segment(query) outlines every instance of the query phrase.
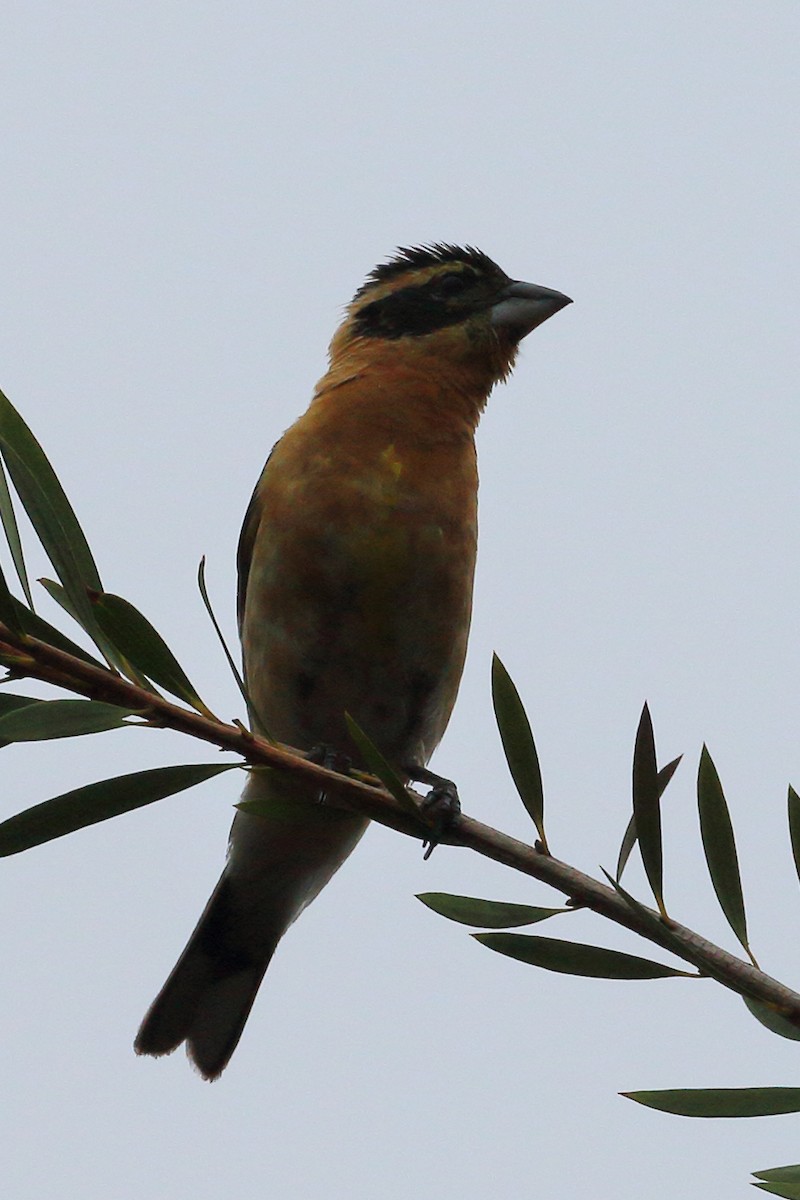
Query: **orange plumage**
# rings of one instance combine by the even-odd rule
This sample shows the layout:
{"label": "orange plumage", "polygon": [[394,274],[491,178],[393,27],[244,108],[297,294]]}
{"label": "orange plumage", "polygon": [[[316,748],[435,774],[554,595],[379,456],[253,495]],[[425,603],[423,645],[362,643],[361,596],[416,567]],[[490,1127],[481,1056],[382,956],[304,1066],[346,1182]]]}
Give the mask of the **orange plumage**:
{"label": "orange plumage", "polygon": [[[520,338],[570,301],[558,292],[512,281],[480,251],[440,245],[407,250],[372,273],[353,301],[330,346],[330,369],[317,386],[310,407],[275,446],[259,481],[244,523],[239,550],[239,611],[245,673],[254,713],[274,738],[304,750],[323,744],[357,758],[343,719],[348,711],[403,775],[426,779],[425,768],[447,725],[459,685],[469,629],[477,535],[477,473],[474,434],[490,390],[511,371]],[[205,1078],[217,1077],[233,1053],[267,965],[281,936],[351,852],[366,827],[365,820],[327,807],[274,773],[252,773],[244,796],[261,800],[266,815],[236,814],[224,874],[178,964],[151,1008],[136,1039],[137,1052],[163,1055],[185,1040],[191,1058]]]}

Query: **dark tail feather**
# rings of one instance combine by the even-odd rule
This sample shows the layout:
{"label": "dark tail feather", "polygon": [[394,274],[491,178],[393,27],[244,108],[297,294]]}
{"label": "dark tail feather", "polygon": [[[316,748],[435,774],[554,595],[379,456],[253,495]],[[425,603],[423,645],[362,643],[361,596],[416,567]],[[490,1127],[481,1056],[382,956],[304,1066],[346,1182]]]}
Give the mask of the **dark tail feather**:
{"label": "dark tail feather", "polygon": [[228,887],[223,877],[211,898],[182,955],[144,1018],[134,1044],[136,1054],[158,1056],[169,1054],[185,1041],[189,1058],[206,1080],[216,1079],[228,1063],[237,1045],[278,939],[261,947],[258,960],[231,944]]}

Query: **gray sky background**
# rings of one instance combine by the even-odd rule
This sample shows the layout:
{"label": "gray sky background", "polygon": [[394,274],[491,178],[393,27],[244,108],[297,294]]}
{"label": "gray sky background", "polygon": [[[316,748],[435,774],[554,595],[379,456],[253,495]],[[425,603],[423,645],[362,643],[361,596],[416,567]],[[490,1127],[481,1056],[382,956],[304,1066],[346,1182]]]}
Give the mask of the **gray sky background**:
{"label": "gray sky background", "polygon": [[[693,781],[703,739],[716,759],[735,819],[755,952],[769,972],[796,983],[800,969],[800,897],[785,830],[786,783],[800,784],[797,342],[798,232],[797,3],[351,3],[31,3],[7,5],[0,21],[0,263],[4,283],[0,383],[42,440],[83,522],[108,587],[137,603],[164,633],[213,709],[231,718],[242,709],[195,592],[196,561],[206,553],[211,592],[233,638],[234,544],[252,486],[272,443],[306,405],[342,307],[370,268],[399,245],[435,239],[478,244],[512,275],[567,291],[576,302],[526,341],[514,379],[493,395],[480,433],[481,543],[471,650],[456,713],[434,766],[459,780],[466,811],[525,839],[533,834],[505,770],[489,702],[490,652],[500,652],[528,705],[544,768],[553,852],[589,871],[612,868],[628,815],[632,742],[642,701],[650,700],[661,759],[686,752],[665,807],[667,900],[676,917],[733,948],[702,864]],[[749,1170],[800,1160],[798,1119],[693,1122],[645,1111],[616,1093],[642,1087],[797,1085],[800,1047],[764,1032],[735,997],[706,982],[607,983],[552,976],[494,956],[412,898],[427,889],[551,904],[554,894],[465,853],[443,847],[424,865],[418,844],[377,828],[281,946],[233,1064],[218,1084],[204,1085],[183,1058],[137,1061],[130,1046],[140,1018],[176,958],[221,868],[236,783],[231,777],[3,863],[0,873],[1,1187],[8,1199],[140,1200],[144,1197],[435,1200],[536,1197],[745,1196]],[[2,753],[4,815],[93,779],[208,754],[170,734],[123,732]],[[550,933],[648,953],[631,938],[581,913]]]}

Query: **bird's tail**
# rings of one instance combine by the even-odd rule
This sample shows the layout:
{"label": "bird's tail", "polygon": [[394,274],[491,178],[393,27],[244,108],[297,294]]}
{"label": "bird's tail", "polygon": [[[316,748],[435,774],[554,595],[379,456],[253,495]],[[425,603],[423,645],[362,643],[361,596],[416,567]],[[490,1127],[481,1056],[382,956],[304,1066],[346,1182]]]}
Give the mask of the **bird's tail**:
{"label": "bird's tail", "polygon": [[160,1056],[170,1053],[185,1041],[189,1058],[206,1080],[216,1079],[228,1063],[238,1043],[265,972],[283,931],[283,927],[272,937],[262,937],[257,955],[236,944],[229,882],[223,875],[183,953],[144,1018],[134,1044],[137,1054]]}
{"label": "bird's tail", "polygon": [[217,1079],[235,1050],[267,967],[284,932],[326,884],[362,836],[367,823],[364,818],[283,797],[278,782],[253,773],[245,791],[246,799],[269,799],[273,812],[256,815],[240,811],[234,819],[227,865],[181,957],[145,1017],[134,1044],[136,1053],[157,1056],[168,1054],[185,1041],[189,1058],[206,1079]]}

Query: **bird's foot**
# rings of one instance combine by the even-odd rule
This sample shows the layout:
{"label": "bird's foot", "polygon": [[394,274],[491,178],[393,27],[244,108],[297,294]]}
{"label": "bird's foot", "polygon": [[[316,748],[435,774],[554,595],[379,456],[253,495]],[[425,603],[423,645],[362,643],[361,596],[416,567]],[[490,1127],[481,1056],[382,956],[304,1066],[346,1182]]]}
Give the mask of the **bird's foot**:
{"label": "bird's foot", "polygon": [[423,843],[424,852],[424,861],[428,859],[437,845],[450,828],[455,817],[461,813],[461,806],[457,788],[454,782],[436,774],[424,767],[415,766],[405,770],[411,781],[433,785],[422,803],[422,813],[431,826],[430,833]]}
{"label": "bird's foot", "polygon": [[[351,758],[328,744],[321,743],[311,748],[307,755],[307,760],[327,769],[346,776],[350,774],[352,763]],[[323,805],[326,801],[326,794],[323,789],[317,795],[316,802]]]}
{"label": "bird's foot", "polygon": [[313,747],[307,754],[307,760],[339,774],[349,774],[352,764],[351,758],[328,744],[320,743]]}

